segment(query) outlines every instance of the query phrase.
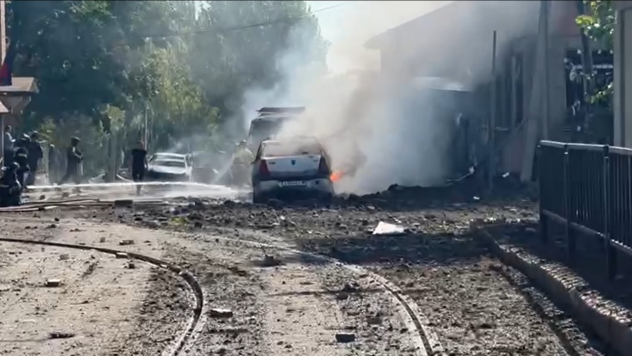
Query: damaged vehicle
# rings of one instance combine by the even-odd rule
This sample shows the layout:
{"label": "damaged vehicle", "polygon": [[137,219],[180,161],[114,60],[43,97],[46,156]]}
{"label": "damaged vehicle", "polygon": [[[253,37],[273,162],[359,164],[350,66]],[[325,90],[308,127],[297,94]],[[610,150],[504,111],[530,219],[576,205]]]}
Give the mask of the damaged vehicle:
{"label": "damaged vehicle", "polygon": [[329,156],[319,141],[312,137],[296,137],[280,140],[265,140],[260,144],[255,157],[252,172],[253,203],[264,203],[270,199],[279,199],[288,200],[308,198],[315,198],[327,200],[333,198],[335,192],[331,178],[332,174]]}
{"label": "damaged vehicle", "polygon": [[148,181],[169,182],[190,182],[192,175],[192,166],[188,155],[172,153],[156,153],[148,159],[148,167],[146,175]]}
{"label": "damaged vehicle", "polygon": [[296,118],[305,112],[305,107],[263,107],[257,111],[259,115],[251,121],[247,141],[247,148],[254,152],[262,141],[274,137],[281,129],[285,123]]}

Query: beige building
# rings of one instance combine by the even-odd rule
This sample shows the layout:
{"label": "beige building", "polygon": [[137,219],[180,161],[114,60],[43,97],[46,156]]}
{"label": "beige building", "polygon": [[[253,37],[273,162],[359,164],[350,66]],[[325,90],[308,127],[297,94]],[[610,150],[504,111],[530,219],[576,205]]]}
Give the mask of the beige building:
{"label": "beige building", "polygon": [[[32,96],[39,91],[35,79],[31,77],[13,77],[12,85],[8,86],[0,86],[0,143],[4,144],[4,131],[5,125],[11,125],[15,127],[19,127],[19,116],[30,101]],[[6,32],[5,0],[0,0],[0,63],[4,63],[8,44]]]}
{"label": "beige building", "polygon": [[[566,89],[569,84],[568,60],[578,62],[581,43],[578,28],[575,23],[577,12],[575,1],[549,1],[548,15],[541,14],[541,2],[511,1],[471,1],[455,1],[428,14],[392,29],[371,39],[366,46],[381,51],[381,74],[401,78],[442,77],[461,82],[474,87],[480,98],[481,114],[486,117],[495,116],[494,139],[499,155],[498,170],[520,174],[524,180],[530,180],[536,146],[539,139],[567,140],[569,129],[567,119],[570,99]],[[492,111],[490,93],[495,87],[496,105]],[[493,55],[494,30],[496,34],[496,54],[494,62]],[[481,128],[486,133],[488,125],[483,124]],[[495,70],[492,76],[492,65],[495,61]],[[540,21],[548,16],[548,21]],[[481,137],[489,137],[484,132]]]}

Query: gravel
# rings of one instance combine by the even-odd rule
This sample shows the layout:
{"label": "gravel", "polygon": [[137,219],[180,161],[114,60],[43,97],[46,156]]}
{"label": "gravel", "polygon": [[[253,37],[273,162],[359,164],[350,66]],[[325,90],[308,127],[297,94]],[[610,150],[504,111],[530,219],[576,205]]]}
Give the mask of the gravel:
{"label": "gravel", "polygon": [[[476,199],[470,194],[420,189],[408,190],[395,187],[386,193],[365,197],[351,197],[323,207],[313,203],[288,205],[274,202],[269,206],[230,202],[203,201],[198,199],[180,200],[173,207],[156,207],[133,211],[128,208],[101,208],[73,215],[93,220],[120,223],[160,230],[180,231],[194,237],[187,249],[174,254],[198,276],[214,306],[233,310],[236,316],[229,319],[210,319],[191,354],[219,353],[226,354],[279,354],[282,350],[265,342],[273,330],[284,323],[281,318],[276,327],[270,318],[270,305],[275,305],[265,291],[270,287],[269,277],[254,263],[248,264],[258,253],[243,248],[233,255],[244,275],[218,270],[209,256],[227,256],[213,235],[295,246],[300,249],[330,256],[344,262],[361,265],[389,279],[414,299],[428,319],[448,355],[568,355],[547,316],[538,311],[522,289],[511,283],[499,270],[502,266],[469,232],[470,223],[475,220],[492,219],[499,221],[536,221],[535,204],[528,198],[498,199]],[[309,277],[333,294],[332,300],[319,299],[318,303],[335,303],[346,321],[336,332],[354,334],[354,353],[362,355],[413,354],[414,346],[384,295],[379,293],[347,294],[346,298],[338,297],[342,285],[354,282],[364,289],[371,287],[367,283],[335,269],[310,266]],[[401,236],[375,236],[371,232],[380,221],[404,226],[409,232]],[[291,281],[292,272],[279,266],[279,278]],[[212,332],[224,328],[248,329],[243,333]],[[296,348],[283,346],[282,353],[307,354]],[[312,346],[320,349],[333,346],[317,338]],[[385,321],[373,325],[375,316],[385,316]],[[306,262],[289,259],[284,263]],[[328,340],[336,340],[333,330]],[[297,298],[291,303],[305,303]],[[309,323],[300,317],[298,323]]]}

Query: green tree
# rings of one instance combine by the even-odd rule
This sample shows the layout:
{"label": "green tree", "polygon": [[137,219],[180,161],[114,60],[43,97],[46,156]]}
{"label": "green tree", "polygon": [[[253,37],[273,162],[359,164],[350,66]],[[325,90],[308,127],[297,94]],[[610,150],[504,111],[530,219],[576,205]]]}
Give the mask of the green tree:
{"label": "green tree", "polygon": [[[588,13],[577,17],[576,22],[580,28],[584,30],[587,36],[592,40],[600,44],[605,50],[613,50],[613,37],[615,25],[615,16],[611,1],[596,0],[598,1],[584,1]],[[595,93],[591,99],[593,103],[603,103],[612,106],[613,90],[613,83],[609,83],[607,87],[603,88]]]}
{"label": "green tree", "polygon": [[296,50],[306,51],[310,59],[325,63],[327,45],[321,35],[317,20],[310,12],[304,1],[207,1],[200,12],[197,22],[197,30],[203,34],[192,37],[192,45],[189,57],[193,74],[213,105],[227,111],[225,117],[232,117],[230,110],[238,110],[244,91],[251,87],[271,88],[281,79],[282,69],[277,66],[280,55],[288,50],[288,46],[296,46],[299,41],[302,48]]}
{"label": "green tree", "polygon": [[282,73],[277,66],[278,58],[298,37],[311,58],[319,58],[324,63],[326,47],[319,32],[318,24],[303,1],[210,1],[206,2],[182,1],[39,1],[13,0],[7,3],[7,29],[11,48],[17,55],[14,67],[16,75],[36,77],[41,91],[26,109],[23,130],[40,129],[57,145],[65,145],[71,134],[84,137],[86,156],[102,154],[108,136],[129,144],[143,137],[146,116],[150,127],[152,149],[172,148],[184,139],[196,137],[203,141],[216,132],[220,118],[230,118],[238,110],[245,90],[251,87],[271,87],[278,81]]}

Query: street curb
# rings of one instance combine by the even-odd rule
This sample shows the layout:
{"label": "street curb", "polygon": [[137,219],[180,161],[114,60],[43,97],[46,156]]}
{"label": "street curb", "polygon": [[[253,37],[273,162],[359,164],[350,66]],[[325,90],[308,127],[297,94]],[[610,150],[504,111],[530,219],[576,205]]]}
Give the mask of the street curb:
{"label": "street curb", "polygon": [[495,254],[500,258],[502,262],[518,270],[525,275],[547,294],[552,300],[562,306],[569,312],[581,323],[588,327],[593,332],[614,351],[620,356],[632,356],[632,319],[626,310],[615,313],[603,306],[614,304],[596,293],[582,292],[588,284],[581,278],[573,275],[572,277],[562,275],[560,268],[551,264],[541,263],[540,259],[530,255],[526,252],[517,248],[513,248],[499,244],[489,232],[478,228],[479,235],[491,250]]}

